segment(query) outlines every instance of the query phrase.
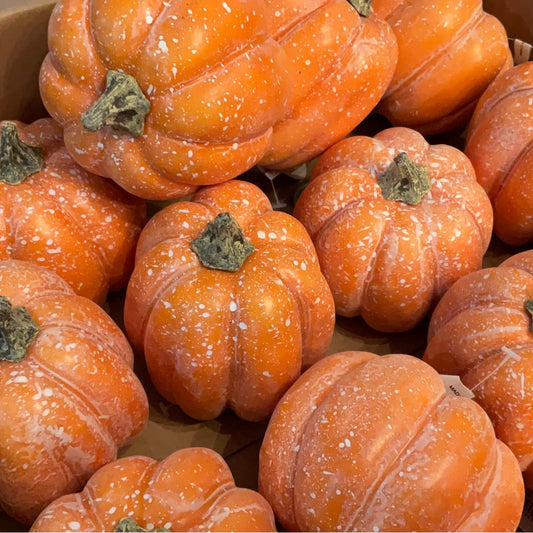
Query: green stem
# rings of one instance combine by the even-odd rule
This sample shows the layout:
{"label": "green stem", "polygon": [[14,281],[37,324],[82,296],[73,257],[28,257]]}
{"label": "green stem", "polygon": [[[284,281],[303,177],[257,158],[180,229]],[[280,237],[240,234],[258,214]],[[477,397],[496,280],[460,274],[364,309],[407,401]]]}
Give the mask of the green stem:
{"label": "green stem", "polygon": [[370,5],[372,0],[348,0],[352,6],[356,9],[360,16],[365,17],[369,17],[370,13]]}
{"label": "green stem", "polygon": [[[533,300],[526,300],[524,306],[526,310],[530,315],[533,319]],[[530,325],[530,330],[533,331],[533,320],[532,323]]]}
{"label": "green stem", "polygon": [[[150,531],[143,528],[132,518],[127,517],[122,519],[121,519],[115,528],[115,532],[127,533],[130,532],[145,532]],[[163,533],[164,532],[169,532],[170,530],[163,528],[152,529],[151,531]]]}
{"label": "green stem", "polygon": [[28,349],[35,338],[39,331],[39,327],[25,307],[21,306],[13,308],[11,302],[4,296],[0,296],[0,361],[19,362],[25,358]]}
{"label": "green stem", "polygon": [[426,167],[421,165],[417,165],[409,158],[405,152],[400,152],[389,166],[377,180],[382,192],[384,198],[391,201],[401,201],[410,205],[417,205],[431,188],[431,183],[428,171]]}
{"label": "green stem", "polygon": [[116,134],[129,134],[136,138],[144,133],[144,120],[150,109],[150,103],[141,90],[135,78],[126,74],[111,70],[106,75],[106,88],[100,97],[89,110],[84,113],[81,118],[82,125],[89,131],[98,131],[108,125]]}
{"label": "green stem", "polygon": [[197,255],[203,265],[210,268],[233,272],[238,271],[242,266],[246,258],[254,252],[254,246],[245,236],[237,221],[228,212],[218,214],[214,220],[208,223],[200,236],[191,243],[191,248]]}
{"label": "green stem", "polygon": [[26,178],[35,173],[40,171],[43,167],[43,149],[38,146],[31,146],[21,141],[18,135],[17,125],[13,122],[5,121],[1,123],[0,134],[0,181],[14,185],[22,183]]}

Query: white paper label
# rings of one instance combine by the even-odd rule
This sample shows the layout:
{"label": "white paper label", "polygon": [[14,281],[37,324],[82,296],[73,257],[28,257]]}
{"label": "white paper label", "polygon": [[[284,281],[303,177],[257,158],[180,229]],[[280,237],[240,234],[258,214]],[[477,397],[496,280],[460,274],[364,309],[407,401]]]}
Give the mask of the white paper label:
{"label": "white paper label", "polygon": [[460,396],[470,398],[474,398],[474,393],[467,387],[462,383],[459,376],[455,375],[440,375],[440,376],[445,386],[447,395]]}
{"label": "white paper label", "polygon": [[513,54],[514,64],[516,65],[530,61],[533,55],[533,46],[519,39],[510,39],[511,43],[511,47]]}

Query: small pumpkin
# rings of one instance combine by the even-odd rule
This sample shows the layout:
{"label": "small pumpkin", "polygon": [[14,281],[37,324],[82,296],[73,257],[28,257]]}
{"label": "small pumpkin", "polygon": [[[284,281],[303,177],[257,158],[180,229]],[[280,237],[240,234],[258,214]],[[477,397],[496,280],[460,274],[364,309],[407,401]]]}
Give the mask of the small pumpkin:
{"label": "small pumpkin", "polygon": [[430,145],[417,131],[406,128],[387,128],[374,137],[358,136],[348,137],[327,150],[319,159],[308,184],[295,204],[294,214],[306,227],[314,242],[322,270],[333,293],[337,313],[344,316],[360,316],[374,329],[387,332],[407,331],[417,325],[454,281],[469,272],[481,268],[482,258],[490,242],[492,227],[492,209],[487,195],[478,183],[470,161],[460,150],[447,145]]}
{"label": "small pumpkin", "polygon": [[62,141],[62,131],[59,124],[48,118],[26,124],[16,121],[0,121],[0,260],[11,259],[31,261],[54,271],[70,284],[76,293],[102,304],[109,290],[118,290],[125,287],[133,268],[135,247],[146,216],[145,202],[128,194],[112,183],[80,168],[69,155]]}
{"label": "small pumpkin", "polygon": [[334,354],[321,360],[300,377],[282,398],[269,422],[259,455],[259,490],[270,503],[279,522],[289,531],[515,531],[521,516],[524,500],[524,487],[517,461],[507,446],[495,438],[494,430],[488,417],[478,404],[470,399],[446,394],[443,382],[435,370],[418,358],[401,354],[379,355],[353,351]]}
{"label": "small pumpkin", "polygon": [[504,242],[511,245],[520,245],[533,241],[533,196],[530,191],[533,183],[533,117],[531,113],[533,92],[533,62],[527,62],[509,69],[490,84],[480,99],[468,128],[465,152],[472,162],[479,182],[484,188],[492,202],[494,211],[494,232]]}
{"label": "small pumpkin", "polygon": [[428,343],[423,359],[441,373],[461,376],[461,380],[474,394],[474,398],[486,411],[494,424],[497,436],[508,445],[518,459],[528,488],[533,488],[533,376],[533,335],[532,330],[533,294],[533,251],[529,250],[510,257],[497,266],[474,272],[458,280],[447,292],[436,307],[431,319],[428,332]]}
{"label": "small pumpkin", "polygon": [[0,505],[7,514],[26,524],[31,524],[47,504],[61,495],[81,489],[89,477],[100,467],[116,458],[118,449],[132,441],[145,427],[148,416],[148,403],[144,389],[133,372],[133,352],[123,333],[107,314],[91,300],[75,294],[69,285],[53,272],[33,263],[14,260],[0,261]]}
{"label": "small pumpkin", "polygon": [[335,317],[332,295],[320,270],[313,244],[303,226],[291,215],[273,209],[266,195],[256,185],[238,180],[200,189],[190,201],[176,202],[159,211],[147,224],[140,236],[135,267],[127,289],[124,310],[125,327],[134,346],[144,353],[150,377],[160,394],[195,419],[214,419],[227,407],[243,419],[255,421],[267,418],[283,393],[302,371],[325,354],[332,337]]}
{"label": "small pumpkin", "polygon": [[393,76],[398,54],[396,39],[389,25],[379,18],[371,8],[371,0],[354,1],[340,0],[266,0],[271,15],[271,33],[290,58],[290,72],[293,94],[289,113],[274,125],[272,143],[259,164],[275,169],[284,169],[296,166],[317,156],[327,148],[347,135],[373,110],[383,95]]}
{"label": "small pumpkin", "polygon": [[30,531],[200,531],[276,531],[272,509],[261,495],[249,489],[236,487],[228,465],[218,453],[207,448],[195,447],[178,450],[160,462],[146,456],[134,456],[121,458],[103,467],[92,476],[82,492],[63,496],[50,504],[35,521]]}
{"label": "small pumpkin", "polygon": [[377,109],[396,126],[406,126],[417,130],[426,135],[435,134],[466,125],[480,96],[494,78],[513,64],[512,57],[505,28],[497,18],[484,11],[482,0],[470,0],[459,2],[451,2],[428,0],[373,0],[372,6],[377,15],[389,23],[397,37],[399,52],[397,67],[392,80]]}
{"label": "small pumpkin", "polygon": [[41,66],[40,91],[46,110],[64,126],[66,146],[79,164],[94,173],[111,178],[128,191],[140,197],[155,200],[166,200],[186,196],[202,185],[218,183],[236,177],[254,165],[265,153],[271,141],[273,124],[285,115],[290,95],[289,62],[284,52],[269,33],[267,8],[262,0],[189,1],[173,0],[144,0],[133,4],[119,0],[59,0],[52,14],[48,31],[49,53]]}

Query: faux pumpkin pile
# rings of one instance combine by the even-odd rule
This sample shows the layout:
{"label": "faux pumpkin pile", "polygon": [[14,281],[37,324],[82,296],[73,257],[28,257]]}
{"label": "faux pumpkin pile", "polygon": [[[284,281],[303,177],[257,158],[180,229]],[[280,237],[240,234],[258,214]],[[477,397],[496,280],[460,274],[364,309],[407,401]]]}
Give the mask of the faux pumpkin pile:
{"label": "faux pumpkin pile", "polygon": [[[57,0],[48,28],[49,52],[41,66],[39,82],[43,103],[52,117],[27,125],[12,119],[0,123],[0,207],[0,346],[3,392],[0,455],[0,506],[16,519],[38,530],[275,530],[276,520],[288,530],[515,530],[524,504],[524,483],[532,488],[528,368],[529,317],[516,301],[529,297],[530,259],[520,255],[502,265],[503,281],[481,268],[493,231],[509,245],[528,242],[533,211],[522,185],[528,176],[530,64],[513,68],[505,28],[475,0],[438,5],[428,0],[137,0]],[[162,458],[138,455],[117,459],[117,449],[139,437],[148,419],[147,395],[133,371],[133,346],[158,407],[169,401],[199,424],[233,410],[240,425],[262,420],[267,428],[260,450],[258,491],[237,488],[227,463],[212,449],[188,446]],[[362,319],[375,331],[393,334],[418,328],[433,310],[425,359],[441,372],[460,375],[475,392],[475,401],[446,395],[442,378],[425,362],[408,354],[334,353],[335,314]],[[247,173],[254,166],[290,172],[303,162],[315,171],[290,212],[277,211]],[[464,151],[422,136],[465,127],[476,105]],[[100,306],[117,289],[123,297],[124,334]],[[373,110],[393,122],[372,137],[353,131]],[[514,132],[508,109],[522,122]],[[489,319],[478,309],[489,302]]]}

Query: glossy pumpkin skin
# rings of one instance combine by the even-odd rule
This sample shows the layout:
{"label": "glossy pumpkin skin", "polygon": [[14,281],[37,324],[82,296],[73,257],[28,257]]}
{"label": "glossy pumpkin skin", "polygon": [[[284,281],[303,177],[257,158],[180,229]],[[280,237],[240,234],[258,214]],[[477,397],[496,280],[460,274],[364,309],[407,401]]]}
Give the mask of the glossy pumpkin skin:
{"label": "glossy pumpkin skin", "polygon": [[[157,200],[183,197],[202,185],[219,183],[237,176],[253,166],[265,153],[271,141],[273,124],[285,114],[290,96],[289,61],[281,47],[271,38],[268,25],[269,14],[263,0],[232,0],[220,1],[144,0],[133,4],[117,0],[60,0],[52,13],[49,28],[49,53],[42,64],[40,80],[41,95],[46,109],[65,127],[65,144],[79,164],[97,174],[111,178],[125,189],[142,198]],[[119,70],[134,77],[150,106],[141,135],[117,134],[108,126],[90,132],[82,125],[81,116],[102,96],[109,70]]]}
{"label": "glossy pumpkin skin", "polygon": [[249,489],[236,487],[230,470],[222,457],[213,450],[198,447],[181,449],[159,462],[151,458],[142,456],[132,456],[119,459],[103,467],[93,475],[82,492],[64,496],[51,503],[41,514],[32,526],[31,531],[114,531],[120,520],[125,517],[130,517],[142,528],[165,528],[171,531],[276,531],[272,509],[260,494]]}
{"label": "glossy pumpkin skin", "polygon": [[468,128],[465,152],[473,163],[479,183],[484,187],[492,202],[494,211],[494,232],[504,242],[511,245],[520,245],[533,240],[533,223],[531,217],[533,210],[533,195],[531,191],[533,180],[533,117],[531,113],[531,103],[533,95],[533,62],[527,62],[510,69],[493,81],[480,99]]}
{"label": "glossy pumpkin skin", "polygon": [[520,519],[524,498],[524,486],[516,459],[505,445],[496,439],[489,418],[475,402],[466,398],[446,395],[443,383],[436,372],[418,358],[400,354],[379,356],[365,352],[342,352],[324,358],[302,375],[283,397],[270,420],[260,451],[259,464],[259,489],[271,505],[278,520],[289,531],[514,531]]}
{"label": "glossy pumpkin skin", "polygon": [[31,524],[47,504],[61,495],[81,489],[90,476],[100,467],[116,458],[118,449],[133,440],[144,429],[148,416],[148,402],[143,387],[133,372],[133,353],[123,333],[103,310],[92,301],[74,294],[68,284],[51,271],[32,263],[10,260],[0,262],[0,294],[6,297],[14,307],[25,306],[40,329],[21,362],[0,361],[0,402],[2,414],[0,418],[0,505],[9,515],[26,524]]}
{"label": "glossy pumpkin skin", "polygon": [[[344,316],[361,316],[372,327],[380,331],[393,332],[410,330],[421,320],[456,279],[480,267],[491,237],[492,213],[490,201],[477,181],[471,163],[462,152],[448,145],[429,145],[418,132],[405,128],[390,128],[380,132],[373,138],[361,136],[349,137],[333,146],[322,155],[315,168],[311,181],[296,203],[294,214],[305,226],[313,239],[323,272],[333,292],[337,313]],[[417,205],[386,199],[377,180],[400,152],[406,152],[413,162],[428,169],[431,187]]]}
{"label": "glossy pumpkin skin", "polygon": [[275,169],[290,168],[312,159],[354,129],[375,107],[384,93],[393,76],[398,54],[396,39],[390,27],[371,10],[369,17],[361,16],[347,0],[266,0],[271,14],[271,33],[287,54],[290,60],[293,97],[288,115],[274,125],[272,144],[260,164]]}
{"label": "glossy pumpkin skin", "polygon": [[51,119],[40,119],[28,125],[14,121],[0,123],[0,129],[5,124],[15,124],[20,139],[27,144],[41,147],[43,151],[43,165],[41,170],[30,175],[19,184],[6,183],[0,174],[0,260],[13,259],[31,261],[54,271],[70,284],[76,293],[102,304],[109,290],[118,290],[125,287],[133,268],[135,248],[140,231],[146,220],[145,202],[128,194],[113,183],[89,173],[78,166],[69,155],[62,141],[62,131],[60,125]]}
{"label": "glossy pumpkin skin", "polygon": [[500,73],[512,66],[512,58],[505,29],[499,20],[483,10],[482,0],[463,0],[456,2],[425,0],[373,0],[372,5],[376,13],[390,24],[397,38],[399,50],[398,63],[394,76],[378,108],[395,126],[411,127],[426,135],[435,134],[466,125],[480,96],[494,78]]}
{"label": "glossy pumpkin skin", "polygon": [[525,303],[528,299],[533,299],[533,251],[528,250],[510,257],[498,266],[477,271],[457,281],[443,297],[432,315],[428,332],[428,345],[423,358],[441,373],[459,375],[463,383],[472,390],[475,399],[489,415],[495,427],[497,436],[509,446],[519,461],[527,487],[533,488],[533,366],[533,334],[531,328],[531,315],[526,312]]}
{"label": "glossy pumpkin skin", "polygon": [[[150,376],[158,391],[169,401],[180,406],[189,416],[198,419],[214,419],[227,407],[243,419],[253,421],[267,418],[283,393],[302,371],[324,355],[331,341],[334,325],[334,306],[331,292],[320,270],[313,244],[303,226],[291,215],[273,210],[267,196],[257,186],[238,180],[200,190],[191,201],[175,203],[158,212],[147,224],[140,237],[135,268],[127,290],[124,310],[125,326],[132,344],[144,352]],[[190,245],[217,215],[229,211],[256,249],[235,273],[204,267]]]}

